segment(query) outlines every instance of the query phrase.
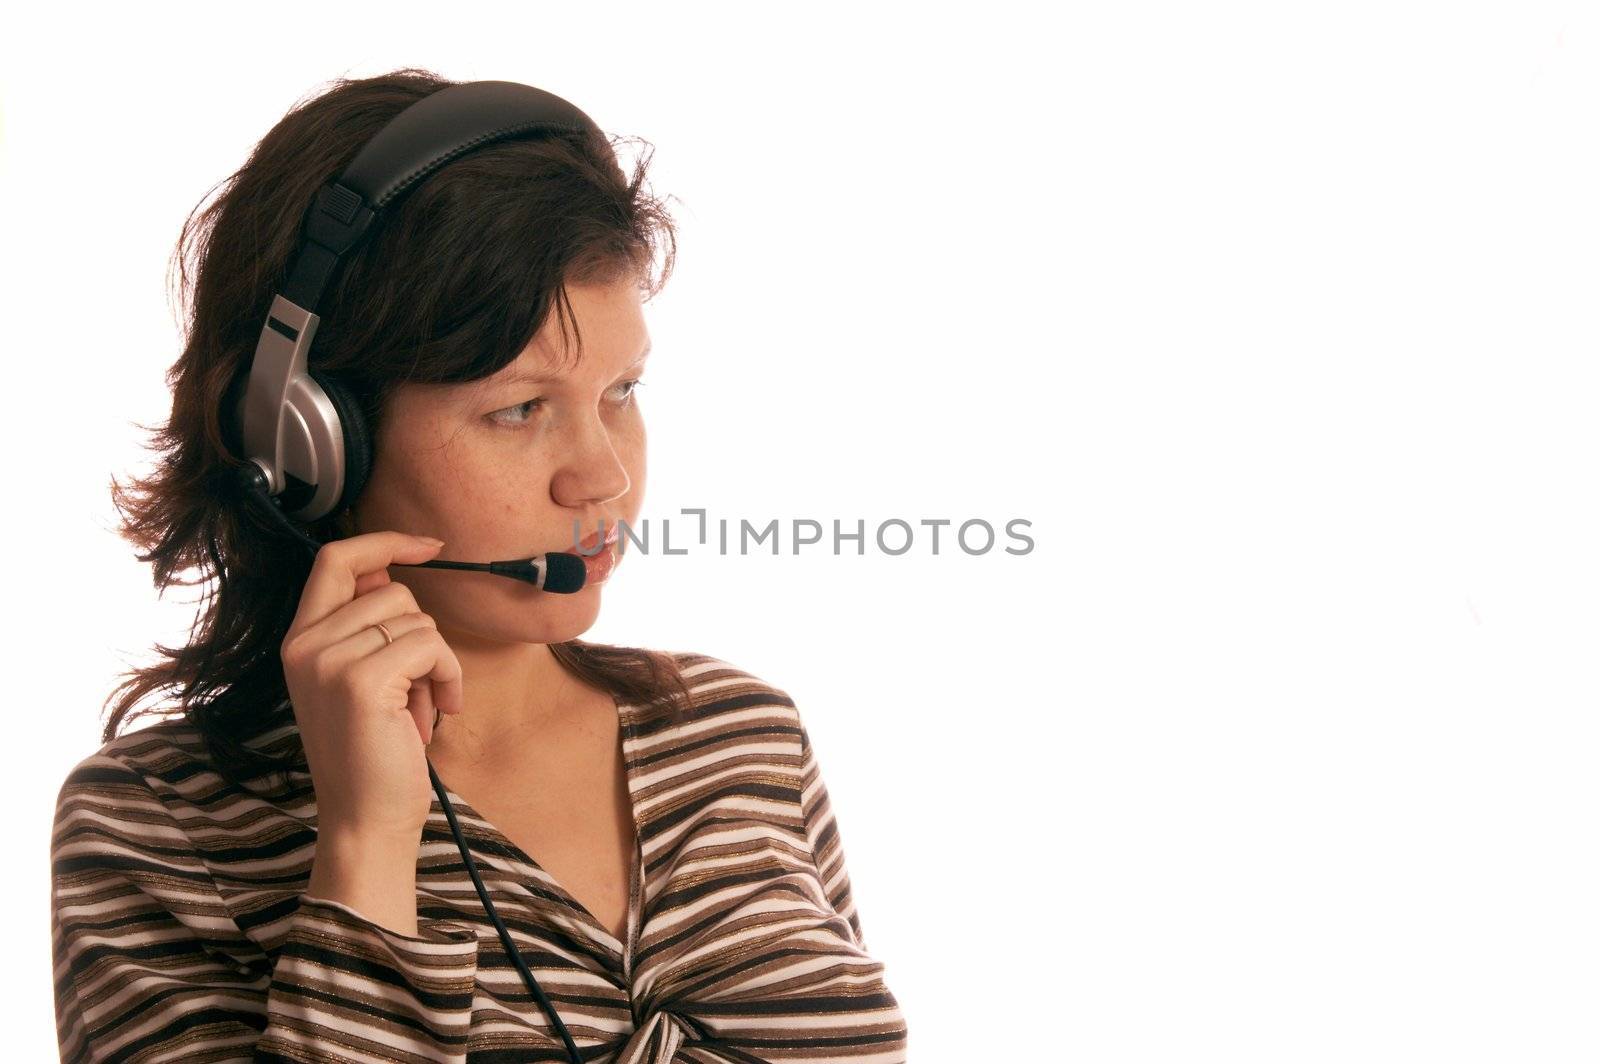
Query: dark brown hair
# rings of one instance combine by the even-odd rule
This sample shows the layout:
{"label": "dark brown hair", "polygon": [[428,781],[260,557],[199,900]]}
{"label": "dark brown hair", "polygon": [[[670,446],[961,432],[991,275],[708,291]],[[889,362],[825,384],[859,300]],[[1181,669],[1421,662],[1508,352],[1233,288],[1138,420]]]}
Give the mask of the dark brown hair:
{"label": "dark brown hair", "polygon": [[[270,302],[285,280],[303,214],[317,190],[345,167],[364,143],[407,105],[453,83],[426,70],[407,68],[366,79],[343,79],[292,108],[256,146],[243,166],[204,197],[186,221],[173,256],[186,335],[182,354],[166,376],[174,401],[167,424],[145,429],[161,456],[154,471],[126,488],[111,478],[122,534],[152,566],[158,594],[171,584],[205,588],[187,647],[156,646],[162,661],[123,673],[103,735],[110,742],[138,702],[155,691],[170,691],[226,778],[234,780],[305,766],[298,741],[277,755],[243,745],[244,739],[293,719],[279,655],[313,559],[303,546],[276,534],[237,496],[233,476],[244,464],[233,413]],[[565,286],[636,279],[649,299],[672,273],[676,236],[664,204],[643,191],[648,152],[624,175],[610,136],[574,133],[497,143],[455,160],[409,193],[351,254],[328,292],[309,364],[337,377],[357,394],[376,440],[386,400],[400,384],[462,382],[489,376],[514,360],[553,313],[578,331]],[[689,693],[670,653],[573,640],[550,646],[557,660],[572,675],[656,716],[682,720]],[[328,515],[305,530],[321,543],[338,537],[347,527],[346,511]],[[665,253],[659,277],[650,277],[659,253]]]}

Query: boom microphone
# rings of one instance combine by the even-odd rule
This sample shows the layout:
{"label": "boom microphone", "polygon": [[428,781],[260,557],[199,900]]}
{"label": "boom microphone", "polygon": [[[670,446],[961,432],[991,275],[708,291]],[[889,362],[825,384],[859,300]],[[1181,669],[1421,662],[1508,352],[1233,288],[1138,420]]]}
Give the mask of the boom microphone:
{"label": "boom microphone", "polygon": [[547,591],[564,594],[577,592],[585,585],[587,572],[582,556],[566,552],[549,552],[523,559],[478,563],[443,560],[431,560],[420,563],[390,563],[394,565],[484,571],[525,581]]}
{"label": "boom microphone", "polygon": [[[587,572],[582,555],[566,552],[548,552],[527,558],[489,562],[471,562],[432,560],[419,563],[390,563],[396,566],[425,567],[488,572],[533,584],[541,590],[561,594],[574,593],[584,588]],[[270,514],[277,527],[306,546],[314,556],[323,545],[295,526],[282,511],[275,498],[267,492],[264,472],[252,461],[240,469],[237,475],[237,485],[244,494],[258,503],[258,508]]]}

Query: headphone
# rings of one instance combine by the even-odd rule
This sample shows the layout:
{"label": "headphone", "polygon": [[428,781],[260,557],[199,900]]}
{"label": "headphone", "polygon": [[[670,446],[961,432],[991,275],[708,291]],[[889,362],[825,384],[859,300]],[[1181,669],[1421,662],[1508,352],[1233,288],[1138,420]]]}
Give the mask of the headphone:
{"label": "headphone", "polygon": [[501,81],[478,81],[447,86],[408,106],[373,136],[338,177],[321,188],[303,218],[301,243],[292,256],[287,281],[275,295],[257,345],[239,412],[244,451],[266,479],[265,490],[291,515],[308,523],[351,504],[363,489],[371,466],[371,440],[354,393],[330,375],[306,368],[319,319],[319,306],[343,259],[399,199],[444,166],[474,150],[509,139],[537,137],[556,132],[585,132],[602,135],[591,119],[567,101],[531,86]]}
{"label": "headphone", "polygon": [[[307,368],[323,297],[345,257],[399,199],[445,165],[477,149],[506,140],[566,132],[604,136],[592,120],[570,102],[532,86],[507,81],[477,81],[448,85],[407,106],[370,139],[338,177],[321,187],[306,212],[286,281],[272,300],[236,410],[244,456],[250,460],[233,475],[241,496],[262,507],[276,525],[316,553],[323,545],[293,525],[284,512],[308,523],[350,506],[363,490],[371,469],[372,447],[369,429],[355,394],[332,375]],[[518,952],[487,893],[440,780],[430,762],[429,775],[474,886],[506,952],[561,1037],[574,1064],[581,1064],[581,1056],[567,1029]],[[449,568],[482,569],[525,580],[552,592],[575,591],[584,583],[581,557],[554,552],[529,559],[490,563],[419,563]]]}

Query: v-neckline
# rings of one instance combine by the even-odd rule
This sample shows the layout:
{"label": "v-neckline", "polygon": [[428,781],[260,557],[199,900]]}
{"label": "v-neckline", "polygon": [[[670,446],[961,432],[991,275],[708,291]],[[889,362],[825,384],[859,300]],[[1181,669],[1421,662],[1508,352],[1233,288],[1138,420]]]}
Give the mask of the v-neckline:
{"label": "v-neckline", "polygon": [[628,889],[629,899],[624,935],[621,939],[572,894],[546,869],[465,799],[455,792],[440,775],[440,782],[458,819],[469,817],[477,822],[492,842],[515,861],[535,870],[562,902],[570,907],[586,924],[589,930],[599,932],[599,939],[620,958],[625,977],[631,975],[632,955],[641,929],[644,898],[642,836],[629,747],[628,716],[624,705],[613,693],[610,697],[618,716],[618,743],[622,754],[624,778],[634,830]]}

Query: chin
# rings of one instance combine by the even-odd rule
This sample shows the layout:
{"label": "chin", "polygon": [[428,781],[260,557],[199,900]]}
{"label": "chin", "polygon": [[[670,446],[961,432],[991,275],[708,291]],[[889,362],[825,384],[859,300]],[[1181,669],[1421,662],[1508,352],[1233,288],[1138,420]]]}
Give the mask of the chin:
{"label": "chin", "polygon": [[527,640],[548,643],[562,642],[577,638],[593,626],[600,612],[600,600],[595,588],[586,588],[569,595],[550,595],[541,593],[539,604],[516,627],[530,633]]}

